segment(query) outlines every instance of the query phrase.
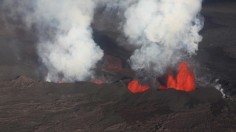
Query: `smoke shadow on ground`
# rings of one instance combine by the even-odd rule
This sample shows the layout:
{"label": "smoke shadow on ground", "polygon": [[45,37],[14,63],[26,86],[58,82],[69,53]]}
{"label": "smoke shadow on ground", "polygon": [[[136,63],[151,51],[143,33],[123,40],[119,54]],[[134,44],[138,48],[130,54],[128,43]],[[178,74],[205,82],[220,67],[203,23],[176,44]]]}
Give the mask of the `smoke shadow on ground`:
{"label": "smoke shadow on ground", "polygon": [[123,61],[127,61],[131,55],[130,51],[128,51],[120,46],[119,46],[117,41],[112,38],[109,37],[105,31],[101,31],[94,29],[93,30],[93,36],[94,40],[101,48],[104,52],[106,54],[108,54],[112,56],[117,57],[123,60]]}

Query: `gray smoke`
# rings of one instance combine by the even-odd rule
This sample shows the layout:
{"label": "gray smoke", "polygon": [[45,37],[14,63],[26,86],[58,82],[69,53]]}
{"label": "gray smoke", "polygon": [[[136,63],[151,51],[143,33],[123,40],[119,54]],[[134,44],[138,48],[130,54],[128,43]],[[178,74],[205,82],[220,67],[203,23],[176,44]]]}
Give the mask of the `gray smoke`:
{"label": "gray smoke", "polygon": [[198,49],[198,44],[202,39],[198,32],[202,29],[203,25],[203,20],[199,14],[201,8],[202,0],[139,0],[133,4],[125,10],[125,15],[126,21],[123,27],[123,31],[128,38],[131,44],[137,47],[130,59],[131,66],[135,71],[144,70],[156,74],[163,74],[167,67],[175,64],[186,54],[191,55],[195,54]]}

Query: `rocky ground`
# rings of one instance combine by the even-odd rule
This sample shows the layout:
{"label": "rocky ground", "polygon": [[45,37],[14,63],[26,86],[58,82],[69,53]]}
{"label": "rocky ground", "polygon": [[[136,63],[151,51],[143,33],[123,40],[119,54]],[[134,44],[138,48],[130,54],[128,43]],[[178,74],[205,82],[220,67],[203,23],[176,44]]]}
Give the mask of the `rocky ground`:
{"label": "rocky ground", "polygon": [[[177,91],[171,89],[162,91],[158,91],[153,89],[141,94],[134,95],[128,91],[127,86],[130,77],[122,79],[122,76],[132,76],[132,72],[128,71],[113,74],[103,70],[109,78],[113,78],[110,84],[99,85],[88,82],[80,82],[68,84],[63,84],[49,83],[42,81],[42,76],[43,67],[40,66],[36,52],[36,37],[21,27],[3,24],[7,21],[1,18],[0,23],[0,55],[0,132],[10,132],[15,131],[19,132],[32,131],[43,132],[47,131],[80,132],[97,132],[104,131],[111,132],[122,131],[126,132],[133,131],[139,132],[166,131],[177,131],[181,132],[196,131],[231,132],[236,131],[236,107],[235,84],[236,73],[235,69],[236,65],[236,38],[234,37],[236,33],[236,3],[219,2],[219,3],[210,2],[204,5],[202,13],[205,18],[205,27],[201,33],[204,41],[200,43],[198,55],[194,58],[197,77],[201,80],[197,83],[202,83],[201,79],[211,82],[213,82],[218,78],[218,82],[224,90],[228,97],[223,99],[220,92],[210,85],[202,88],[199,87],[195,92],[188,93]],[[119,43],[122,45],[123,40],[115,39],[119,34],[111,28],[118,25],[112,25],[107,19],[106,24],[102,24],[104,21],[94,23],[94,37],[103,49],[107,48],[106,57],[108,62],[113,60],[112,56],[120,59],[120,64],[128,69],[128,66],[124,66],[123,63],[130,54],[123,49],[108,44]],[[116,49],[117,54],[108,51],[112,48]],[[118,63],[114,68],[119,70]],[[98,14],[94,17],[100,18]]]}
{"label": "rocky ground", "polygon": [[134,95],[130,93],[124,83],[120,82],[110,85],[98,85],[86,82],[82,82],[71,84],[56,84],[39,81],[34,80],[25,76],[21,76],[16,79],[11,81],[5,81],[0,83],[0,131],[6,132],[15,131],[35,131],[39,132],[52,131],[66,131],[70,132],[75,131],[84,132],[105,131],[109,132],[118,131],[138,131],[142,132],[159,131],[197,131],[195,132],[204,131],[236,131],[236,98],[222,99],[220,93],[213,88],[207,88],[196,91],[192,93],[188,93],[172,90],[159,91],[153,90],[140,94]]}

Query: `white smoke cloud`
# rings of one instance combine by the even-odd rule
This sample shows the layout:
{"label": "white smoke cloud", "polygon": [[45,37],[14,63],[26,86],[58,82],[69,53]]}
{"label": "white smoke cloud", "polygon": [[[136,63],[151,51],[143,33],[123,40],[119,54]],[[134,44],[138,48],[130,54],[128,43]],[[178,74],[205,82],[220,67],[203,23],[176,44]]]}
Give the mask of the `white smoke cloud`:
{"label": "white smoke cloud", "polygon": [[103,58],[103,52],[95,43],[92,36],[91,21],[92,23],[94,11],[96,6],[94,0],[35,0],[37,1],[23,0],[19,1],[13,0],[4,0],[4,5],[8,7],[13,11],[9,11],[13,14],[9,17],[15,18],[13,17],[19,16],[23,17],[22,19],[27,26],[31,28],[33,25],[36,26],[39,31],[38,35],[39,35],[38,53],[43,63],[46,67],[48,71],[46,78],[47,81],[51,81],[56,82],[60,81],[69,82],[85,80],[93,76],[93,70],[95,67],[97,62]]}
{"label": "white smoke cloud", "polygon": [[[60,0],[61,1],[55,0],[48,2],[48,0],[37,0],[36,16],[49,23],[53,21],[55,22],[57,27],[60,31],[56,33],[55,40],[46,42],[44,40],[39,46],[39,54],[43,62],[48,69],[47,81],[78,81],[86,79],[93,75],[93,70],[95,67],[97,62],[102,58],[103,54],[102,50],[96,45],[92,38],[92,30],[90,26],[92,21],[95,7],[94,1],[90,0],[83,1],[67,0],[68,1]],[[58,75],[62,74],[62,76]]]}
{"label": "white smoke cloud", "polygon": [[176,64],[184,54],[194,55],[198,48],[198,44],[202,39],[199,33],[203,26],[203,21],[199,13],[201,9],[202,0],[115,0],[39,0],[35,1],[25,0],[18,1],[14,0],[4,0],[4,6],[18,5],[13,7],[10,14],[21,14],[28,28],[35,24],[39,30],[39,37],[40,41],[38,45],[38,52],[42,61],[48,70],[46,80],[55,82],[59,81],[63,81],[67,82],[85,80],[93,75],[93,69],[95,68],[96,64],[103,57],[103,52],[95,43],[92,37],[91,23],[93,19],[95,8],[99,6],[106,6],[106,11],[109,11],[113,9],[120,10],[119,13],[124,13],[124,17],[123,30],[125,35],[128,39],[132,47],[137,47],[130,59],[130,63],[133,70],[137,71],[144,70],[157,75],[163,74],[168,66]]}
{"label": "white smoke cloud", "polygon": [[125,15],[126,21],[123,28],[125,34],[128,38],[131,44],[137,47],[130,59],[130,62],[133,69],[137,71],[142,70],[150,71],[156,74],[161,74],[165,71],[167,67],[174,64],[178,62],[184,51],[190,55],[195,54],[198,48],[198,44],[202,39],[198,32],[202,29],[203,25],[203,21],[199,15],[201,8],[202,0],[139,0],[134,4],[133,4],[125,10]]}

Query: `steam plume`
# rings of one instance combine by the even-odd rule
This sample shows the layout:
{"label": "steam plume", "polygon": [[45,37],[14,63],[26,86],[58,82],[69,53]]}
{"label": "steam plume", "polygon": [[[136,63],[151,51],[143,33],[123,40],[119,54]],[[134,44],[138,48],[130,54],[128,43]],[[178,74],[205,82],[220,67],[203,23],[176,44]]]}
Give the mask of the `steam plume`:
{"label": "steam plume", "polygon": [[200,16],[199,13],[201,9],[201,4],[202,0],[139,0],[133,4],[125,11],[125,15],[126,21],[123,28],[125,34],[129,40],[132,45],[136,46],[136,49],[130,59],[131,66],[135,71],[143,70],[157,74],[162,74],[168,66],[172,65],[179,61],[184,54],[194,55],[198,48],[198,44],[203,38],[197,33],[203,28],[203,21]]}
{"label": "steam plume", "polygon": [[[17,10],[12,13],[16,13],[27,16],[23,21],[30,27],[35,24],[39,32],[38,34],[39,36],[38,53],[43,63],[46,67],[48,71],[46,78],[47,81],[51,81],[56,82],[61,81],[68,82],[84,80],[92,76],[96,63],[101,59],[103,55],[103,51],[96,45],[92,37],[92,30],[90,26],[92,21],[95,7],[95,2],[92,0],[37,0],[33,2],[28,0],[23,0],[17,3]],[[12,6],[16,1],[12,0],[4,0],[5,5]],[[31,9],[31,11],[26,11],[26,7]]]}
{"label": "steam plume", "polygon": [[95,43],[92,38],[92,31],[90,25],[92,21],[95,5],[92,0],[80,1],[70,0],[64,1],[66,0],[53,0],[52,2],[48,2],[48,0],[39,0],[37,4],[37,16],[39,16],[48,22],[52,21],[56,21],[56,25],[59,29],[54,40],[53,41],[43,42],[39,46],[39,53],[45,65],[47,66],[48,70],[47,81],[57,81],[62,78],[58,75],[63,74],[62,81],[68,81],[83,80],[91,76],[93,73],[92,69],[95,68],[96,63],[103,57],[103,53],[99,47]]}
{"label": "steam plume", "polygon": [[15,10],[10,14],[21,14],[28,27],[36,26],[39,32],[39,37],[38,52],[41,59],[48,71],[46,79],[49,81],[67,81],[65,82],[84,80],[92,76],[96,63],[102,58],[103,54],[102,50],[97,46],[92,38],[92,30],[90,26],[93,18],[95,8],[100,5],[106,5],[108,10],[114,8],[121,10],[120,13],[124,13],[125,20],[123,26],[123,30],[131,45],[137,48],[136,49],[130,59],[131,67],[136,71],[144,70],[146,72],[152,73],[156,75],[163,74],[168,66],[176,64],[184,55],[194,55],[198,48],[198,44],[202,38],[198,32],[203,28],[203,21],[199,13],[201,9],[202,0],[129,0],[125,1],[119,0],[49,0],[36,0],[38,1],[24,0],[19,1],[13,0],[4,0],[4,6],[18,5],[17,8],[10,8]]}

